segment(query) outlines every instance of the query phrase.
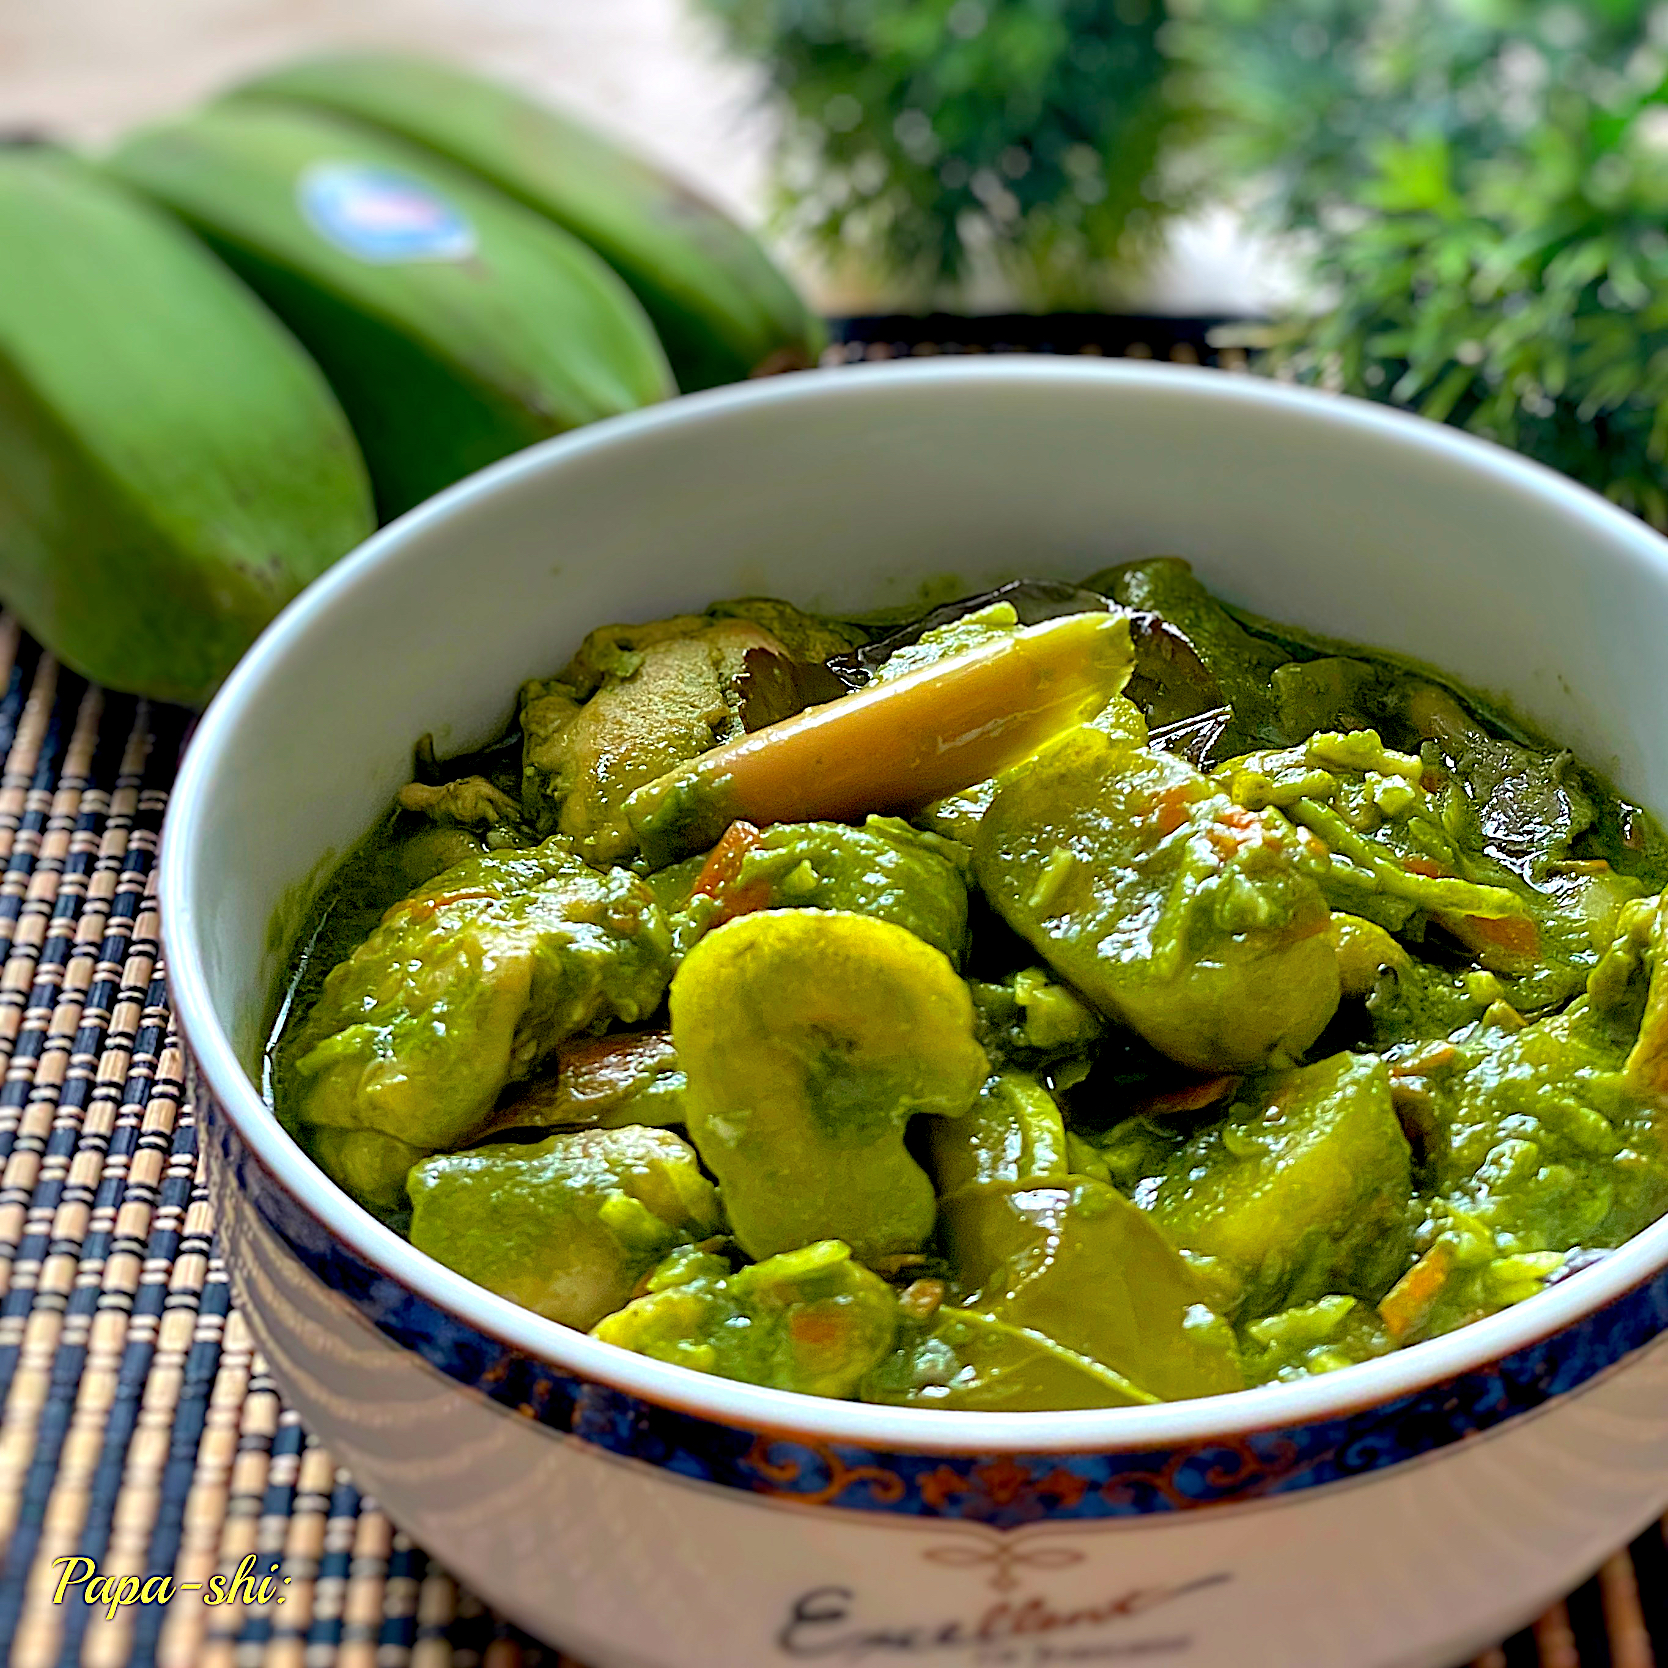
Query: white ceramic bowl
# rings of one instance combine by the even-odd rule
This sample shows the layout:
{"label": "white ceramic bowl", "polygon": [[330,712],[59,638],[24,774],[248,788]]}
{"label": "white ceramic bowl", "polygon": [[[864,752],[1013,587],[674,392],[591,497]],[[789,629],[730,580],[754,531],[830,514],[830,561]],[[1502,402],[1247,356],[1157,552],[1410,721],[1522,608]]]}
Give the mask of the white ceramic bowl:
{"label": "white ceramic bowl", "polygon": [[558,668],[588,628],[756,591],[849,610],[902,601],[949,572],[970,591],[1010,575],[1079,576],[1123,557],[1181,552],[1230,600],[1325,632],[1415,655],[1497,694],[1658,810],[1668,809],[1668,737],[1657,690],[1668,626],[1668,545],[1595,497],[1491,447],[1384,410],[1217,372],[1011,359],[813,373],[679,401],[533,449],[459,486],[387,530],[313,587],[263,637],[210,708],[188,752],[164,835],[161,879],[167,966],[195,1077],[223,1244],[242,1306],[286,1396],[393,1517],[493,1603],[600,1668],[758,1668],[780,1662],[1034,1664],[1153,1658],[1191,1665],[1440,1668],[1524,1621],[1668,1503],[1668,1224],[1523,1305],[1430,1344],[1320,1379],[1185,1404],[1056,1414],[959,1414],[833,1403],[716,1380],[622,1352],[518,1309],[421,1256],[334,1189],[279,1129],[255,1087],[283,927],[404,780],[417,735],[461,749],[505,721],[519,680]]}

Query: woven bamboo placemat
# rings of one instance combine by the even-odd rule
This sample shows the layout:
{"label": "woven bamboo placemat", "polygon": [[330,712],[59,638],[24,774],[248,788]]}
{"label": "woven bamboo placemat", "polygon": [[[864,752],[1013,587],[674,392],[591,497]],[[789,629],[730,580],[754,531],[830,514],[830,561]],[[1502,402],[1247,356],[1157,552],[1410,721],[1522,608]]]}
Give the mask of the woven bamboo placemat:
{"label": "woven bamboo placemat", "polygon": [[[197,1141],[160,961],[153,868],[160,826],[189,715],[102,691],[63,671],[0,615],[0,1066],[0,1649],[20,1668],[581,1668],[494,1614],[402,1535],[285,1407],[233,1306],[197,1167]],[[1494,1668],[1668,1668],[1668,1545],[1658,1524],[1533,1626],[1478,1661]],[[829,353],[830,363],[931,352],[1093,349],[1210,362],[1207,327],[1182,321],[1125,321],[1098,337],[1054,323],[1050,339],[1012,342],[1012,325],[881,320],[848,324]],[[189,1599],[123,1608],[113,1621],[83,1603],[52,1604],[56,1559],[83,1555],[104,1571],[199,1581],[231,1574],[248,1553],[288,1578],[281,1602],[210,1607]]]}

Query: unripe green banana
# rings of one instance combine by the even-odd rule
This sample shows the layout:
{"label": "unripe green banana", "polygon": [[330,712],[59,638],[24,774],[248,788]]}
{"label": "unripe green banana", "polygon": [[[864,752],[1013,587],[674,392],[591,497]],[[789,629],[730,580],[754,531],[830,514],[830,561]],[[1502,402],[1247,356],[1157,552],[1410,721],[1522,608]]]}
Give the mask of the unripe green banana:
{"label": "unripe green banana", "polygon": [[256,298],[178,224],[66,154],[46,147],[0,148],[0,594],[29,630],[70,667],[109,686],[169,700],[201,703],[283,603],[373,529],[369,484],[348,424],[316,366]]}
{"label": "unripe green banana", "polygon": [[653,320],[684,392],[742,379],[754,373],[813,364],[825,340],[824,329],[752,236],[680,183],[570,119],[506,87],[431,61],[388,54],[348,54],[301,62],[261,77],[244,91],[314,105],[375,125],[461,164],[568,229],[602,255],[635,291]]}
{"label": "unripe green banana", "polygon": [[234,99],[140,133],[124,142],[106,164],[115,175],[181,215],[285,321],[324,369],[361,441],[384,517],[396,515],[464,475],[542,438],[655,401],[674,391],[669,366],[644,312],[620,278],[575,238],[472,176],[389,136],[329,115],[272,101]]}

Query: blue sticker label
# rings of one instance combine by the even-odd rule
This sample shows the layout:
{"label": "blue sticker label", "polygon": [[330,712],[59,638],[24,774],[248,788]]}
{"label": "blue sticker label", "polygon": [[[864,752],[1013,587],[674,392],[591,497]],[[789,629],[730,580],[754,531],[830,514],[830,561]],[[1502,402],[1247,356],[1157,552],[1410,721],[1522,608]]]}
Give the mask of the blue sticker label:
{"label": "blue sticker label", "polygon": [[386,264],[413,261],[461,261],[475,254],[478,243],[473,225],[459,209],[421,179],[382,166],[344,161],[316,163],[305,170],[298,181],[297,196],[301,213],[317,233],[338,248],[368,263]]}

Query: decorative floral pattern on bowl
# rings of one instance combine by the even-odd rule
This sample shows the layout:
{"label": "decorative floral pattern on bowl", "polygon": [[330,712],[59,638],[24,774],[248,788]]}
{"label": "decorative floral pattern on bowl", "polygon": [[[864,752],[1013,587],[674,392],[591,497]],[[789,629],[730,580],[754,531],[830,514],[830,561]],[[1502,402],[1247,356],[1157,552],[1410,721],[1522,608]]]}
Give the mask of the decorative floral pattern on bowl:
{"label": "decorative floral pattern on bowl", "polygon": [[1091,1454],[975,1455],[873,1451],[850,1444],[809,1441],[787,1432],[744,1429],[667,1408],[601,1383],[575,1378],[467,1324],[343,1245],[268,1173],[193,1069],[197,1106],[207,1128],[214,1187],[236,1189],[307,1268],[392,1339],[437,1370],[520,1417],[688,1479],[813,1506],[975,1522],[1005,1530],[1036,1521],[1134,1517],[1258,1499],[1360,1477],[1487,1433],[1578,1388],[1668,1330],[1668,1269],[1575,1324],[1497,1362],[1346,1416],[1168,1448],[1128,1449]]}

